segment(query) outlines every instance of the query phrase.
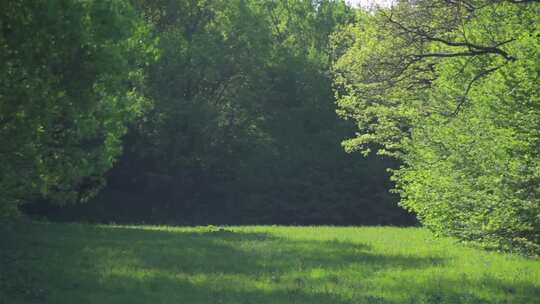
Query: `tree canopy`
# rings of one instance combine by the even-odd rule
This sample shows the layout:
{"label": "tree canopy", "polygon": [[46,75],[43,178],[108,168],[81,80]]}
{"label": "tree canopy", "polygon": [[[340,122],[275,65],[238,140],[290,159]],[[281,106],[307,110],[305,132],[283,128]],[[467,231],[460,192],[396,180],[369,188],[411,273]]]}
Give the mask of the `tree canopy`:
{"label": "tree canopy", "polygon": [[0,156],[3,160],[0,164],[0,208],[3,214],[13,213],[17,202],[44,197],[63,204],[88,199],[103,183],[103,174],[112,167],[114,160],[121,154],[121,137],[126,133],[126,125],[141,115],[149,103],[142,93],[144,89],[144,67],[156,54],[148,35],[149,31],[146,25],[136,18],[136,13],[127,1],[77,1],[53,0],[49,1],[3,1],[0,5],[0,84]]}
{"label": "tree canopy", "polygon": [[364,14],[361,21],[336,35],[336,48],[346,48],[334,69],[340,115],[356,122],[359,129],[358,135],[344,143],[347,150],[369,152],[372,147],[380,154],[392,155],[402,160],[402,166],[393,174],[403,207],[415,212],[424,225],[439,233],[480,242],[487,246],[508,249],[515,248],[538,252],[540,242],[539,133],[539,107],[540,29],[539,25],[540,5],[534,1],[398,1],[392,8],[380,10],[370,15]]}

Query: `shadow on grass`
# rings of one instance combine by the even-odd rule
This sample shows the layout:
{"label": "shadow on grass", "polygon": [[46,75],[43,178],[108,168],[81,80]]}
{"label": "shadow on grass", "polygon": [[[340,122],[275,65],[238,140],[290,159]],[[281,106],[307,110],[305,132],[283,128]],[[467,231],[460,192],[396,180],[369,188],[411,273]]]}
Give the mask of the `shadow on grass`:
{"label": "shadow on grass", "polygon": [[[291,240],[264,233],[204,232],[173,232],[139,229],[73,225],[31,224],[5,235],[9,249],[2,256],[3,274],[0,278],[0,304],[3,296],[7,303],[222,303],[339,303],[402,303],[391,297],[392,293],[403,293],[403,285],[375,286],[363,286],[365,280],[391,271],[443,266],[446,260],[433,256],[422,257],[375,254],[367,244],[338,241]],[[422,298],[410,297],[409,303],[488,303],[479,296],[459,289],[460,282],[440,281],[427,286],[407,285],[409,295],[422,294]],[[527,296],[540,295],[537,286],[510,285],[488,278],[481,283],[486,290],[496,292],[507,289],[509,293],[529,289]],[[370,288],[385,288],[388,298],[369,292]],[[352,272],[354,279],[344,277]],[[444,292],[438,290],[444,285]]]}

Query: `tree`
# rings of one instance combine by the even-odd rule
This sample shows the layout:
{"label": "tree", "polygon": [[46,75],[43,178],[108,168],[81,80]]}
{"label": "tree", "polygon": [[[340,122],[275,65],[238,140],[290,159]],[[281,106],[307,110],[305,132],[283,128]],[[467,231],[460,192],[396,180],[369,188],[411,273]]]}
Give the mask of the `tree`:
{"label": "tree", "polygon": [[366,153],[375,146],[378,153],[398,157],[404,165],[393,173],[403,207],[415,212],[424,225],[439,233],[481,243],[485,246],[538,253],[540,241],[540,200],[538,184],[539,164],[538,134],[540,113],[538,105],[539,25],[540,6],[535,1],[400,1],[393,7],[370,15],[364,14],[360,23],[337,35],[336,49],[343,50],[335,70],[335,81],[340,115],[356,122],[360,131],[357,137],[344,142],[349,151],[359,150]]}
{"label": "tree", "polygon": [[121,151],[121,138],[125,133],[127,125],[142,114],[150,103],[144,96],[144,77],[142,68],[156,55],[148,38],[148,29],[137,17],[128,1],[100,1],[53,0],[49,1],[3,1],[0,5],[0,112],[0,187],[2,194],[0,201],[0,213],[4,215],[15,211],[18,203],[44,197],[61,204],[88,199],[103,185],[102,175],[111,167]]}

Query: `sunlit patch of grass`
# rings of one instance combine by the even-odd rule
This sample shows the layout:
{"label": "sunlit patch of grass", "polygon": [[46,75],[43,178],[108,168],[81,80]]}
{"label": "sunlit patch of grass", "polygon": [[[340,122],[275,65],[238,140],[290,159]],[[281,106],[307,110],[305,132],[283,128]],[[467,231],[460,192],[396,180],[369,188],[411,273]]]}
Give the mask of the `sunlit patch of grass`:
{"label": "sunlit patch of grass", "polygon": [[0,255],[0,303],[255,303],[489,303],[538,303],[540,298],[540,261],[513,255],[487,252],[463,246],[450,239],[436,239],[428,231],[418,228],[364,227],[294,227],[264,226],[216,228],[211,227],[123,226],[35,223],[2,225],[0,236],[2,240]]}

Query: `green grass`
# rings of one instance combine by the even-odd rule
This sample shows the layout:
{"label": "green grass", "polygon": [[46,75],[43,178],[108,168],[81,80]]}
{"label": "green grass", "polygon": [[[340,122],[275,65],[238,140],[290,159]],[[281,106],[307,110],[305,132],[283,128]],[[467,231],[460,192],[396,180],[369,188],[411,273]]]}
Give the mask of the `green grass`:
{"label": "green grass", "polygon": [[23,225],[3,225],[0,234],[2,242],[0,249],[0,303],[100,303],[179,303],[183,304],[212,303],[280,303],[330,303],[334,304],[359,303],[540,303],[540,261],[507,254],[483,251],[456,244],[452,239],[435,239],[427,230],[415,228],[361,227],[357,228],[317,227],[229,227],[224,231],[202,227],[196,228],[141,226],[123,227],[68,224],[27,223]]}

